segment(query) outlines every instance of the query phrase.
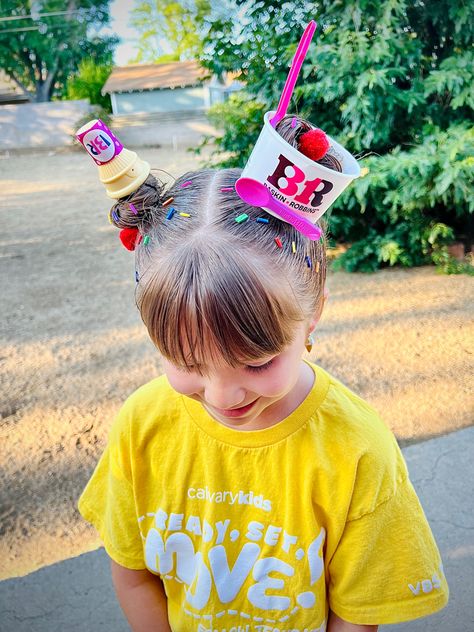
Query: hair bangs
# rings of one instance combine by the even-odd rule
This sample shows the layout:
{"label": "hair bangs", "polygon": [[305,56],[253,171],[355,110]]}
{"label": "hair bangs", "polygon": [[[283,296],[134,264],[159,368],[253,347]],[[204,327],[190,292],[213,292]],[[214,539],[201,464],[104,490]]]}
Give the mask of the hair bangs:
{"label": "hair bangs", "polygon": [[147,283],[139,302],[139,308],[153,342],[168,360],[184,368],[194,368],[204,373],[209,364],[217,365],[223,362],[234,367],[279,353],[294,340],[295,323],[305,320],[287,281],[280,276],[266,272],[265,267],[255,260],[255,254],[241,250],[229,253],[227,244],[208,244],[203,248],[189,244],[160,265],[154,279]]}

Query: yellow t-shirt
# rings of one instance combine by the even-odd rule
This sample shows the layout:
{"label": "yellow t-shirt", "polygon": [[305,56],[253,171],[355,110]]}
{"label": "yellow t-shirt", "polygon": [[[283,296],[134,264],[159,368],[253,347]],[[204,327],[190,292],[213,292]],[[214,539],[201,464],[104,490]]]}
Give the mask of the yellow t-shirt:
{"label": "yellow t-shirt", "polygon": [[249,431],[233,430],[212,419],[198,402],[174,392],[163,375],[137,390],[126,402],[111,429],[109,442],[78,504],[83,517],[96,527],[112,560],[131,569],[145,569],[161,576],[167,594],[169,623],[174,632],[249,632],[324,631],[329,608],[346,621],[358,624],[386,624],[410,620],[438,611],[448,602],[448,588],[437,546],[408,476],[405,462],[394,437],[373,408],[318,366],[311,365],[317,378],[306,400],[287,418],[268,429]]}

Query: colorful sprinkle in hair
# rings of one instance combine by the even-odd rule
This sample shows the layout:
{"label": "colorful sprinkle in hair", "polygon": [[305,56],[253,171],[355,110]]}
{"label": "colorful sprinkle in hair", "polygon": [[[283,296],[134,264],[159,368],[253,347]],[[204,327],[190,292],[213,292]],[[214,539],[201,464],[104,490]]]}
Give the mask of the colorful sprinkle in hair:
{"label": "colorful sprinkle in hair", "polygon": [[192,180],[189,180],[185,181],[185,182],[181,184],[180,188],[184,188],[192,184]]}
{"label": "colorful sprinkle in hair", "polygon": [[280,238],[276,237],[274,240],[278,248],[283,248],[282,242],[281,242]]}
{"label": "colorful sprinkle in hair", "polygon": [[167,214],[166,219],[168,220],[172,218],[175,213],[175,208],[173,207],[172,206]]}
{"label": "colorful sprinkle in hair", "polygon": [[295,254],[296,252],[296,245],[294,241],[292,243],[292,253]]}
{"label": "colorful sprinkle in hair", "polygon": [[169,198],[164,202],[163,202],[162,206],[164,207],[170,204],[174,199],[175,198],[171,197]]}
{"label": "colorful sprinkle in hair", "polygon": [[306,262],[309,269],[310,268],[311,270],[312,266],[312,262],[310,257],[308,256],[306,256],[305,259]]}
{"label": "colorful sprinkle in hair", "polygon": [[115,210],[112,212],[112,216],[114,220],[118,223],[119,222],[119,218]]}
{"label": "colorful sprinkle in hair", "polygon": [[149,244],[150,239],[149,235],[146,235],[143,240],[143,243],[145,246]]}
{"label": "colorful sprinkle in hair", "polygon": [[294,128],[296,127],[297,122],[297,118],[295,117],[294,116],[291,122],[291,127]]}
{"label": "colorful sprinkle in hair", "polygon": [[132,212],[136,215],[138,215],[138,211],[137,210],[133,204],[134,203],[129,203],[129,207]]}
{"label": "colorful sprinkle in hair", "polygon": [[244,222],[245,221],[249,218],[248,214],[246,214],[244,213],[235,218],[235,222],[240,223]]}
{"label": "colorful sprinkle in hair", "polygon": [[266,218],[258,217],[255,222],[262,223],[268,224],[269,222],[270,221]]}
{"label": "colorful sprinkle in hair", "polygon": [[113,224],[111,215],[112,211],[110,210],[108,214],[108,220],[111,225]]}
{"label": "colorful sprinkle in hair", "polygon": [[182,217],[191,217],[191,215],[189,213],[181,212],[178,214]]}
{"label": "colorful sprinkle in hair", "polygon": [[318,273],[320,268],[320,263],[318,260],[316,263],[315,269],[316,273]]}
{"label": "colorful sprinkle in hair", "polygon": [[220,189],[222,191],[220,192],[225,192],[234,191],[234,187],[224,187]]}

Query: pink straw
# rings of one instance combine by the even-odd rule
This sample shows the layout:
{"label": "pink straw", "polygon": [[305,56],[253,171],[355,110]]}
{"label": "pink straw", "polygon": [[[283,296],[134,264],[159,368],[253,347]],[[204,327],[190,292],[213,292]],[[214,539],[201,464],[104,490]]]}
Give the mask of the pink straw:
{"label": "pink straw", "polygon": [[315,30],[317,25],[313,19],[307,26],[299,43],[289,71],[285,85],[275,115],[270,119],[270,123],[274,128],[285,115],[291,98],[293,93],[295,84]]}

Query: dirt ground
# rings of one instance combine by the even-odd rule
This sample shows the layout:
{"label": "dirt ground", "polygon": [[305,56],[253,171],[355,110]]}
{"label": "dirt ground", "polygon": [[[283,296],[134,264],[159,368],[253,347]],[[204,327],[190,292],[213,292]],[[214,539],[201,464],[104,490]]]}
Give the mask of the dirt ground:
{"label": "dirt ground", "polygon": [[[104,446],[111,421],[127,394],[161,372],[159,358],[148,339],[134,304],[134,256],[119,245],[118,232],[106,220],[110,206],[97,177],[96,167],[84,152],[2,157],[0,163],[2,177],[0,205],[2,232],[1,240],[0,377],[2,388],[0,440],[1,450],[0,529],[0,578],[22,575],[43,566],[94,549],[100,544],[94,532],[80,518],[75,504]],[[472,315],[474,284],[472,277],[439,275],[430,267],[408,270],[387,270],[371,275],[338,273],[329,275],[330,298],[319,327],[312,358],[375,406],[402,443],[423,440],[474,423],[472,386],[474,325]],[[141,157],[175,175],[199,166],[196,157],[167,148],[141,150]]]}

